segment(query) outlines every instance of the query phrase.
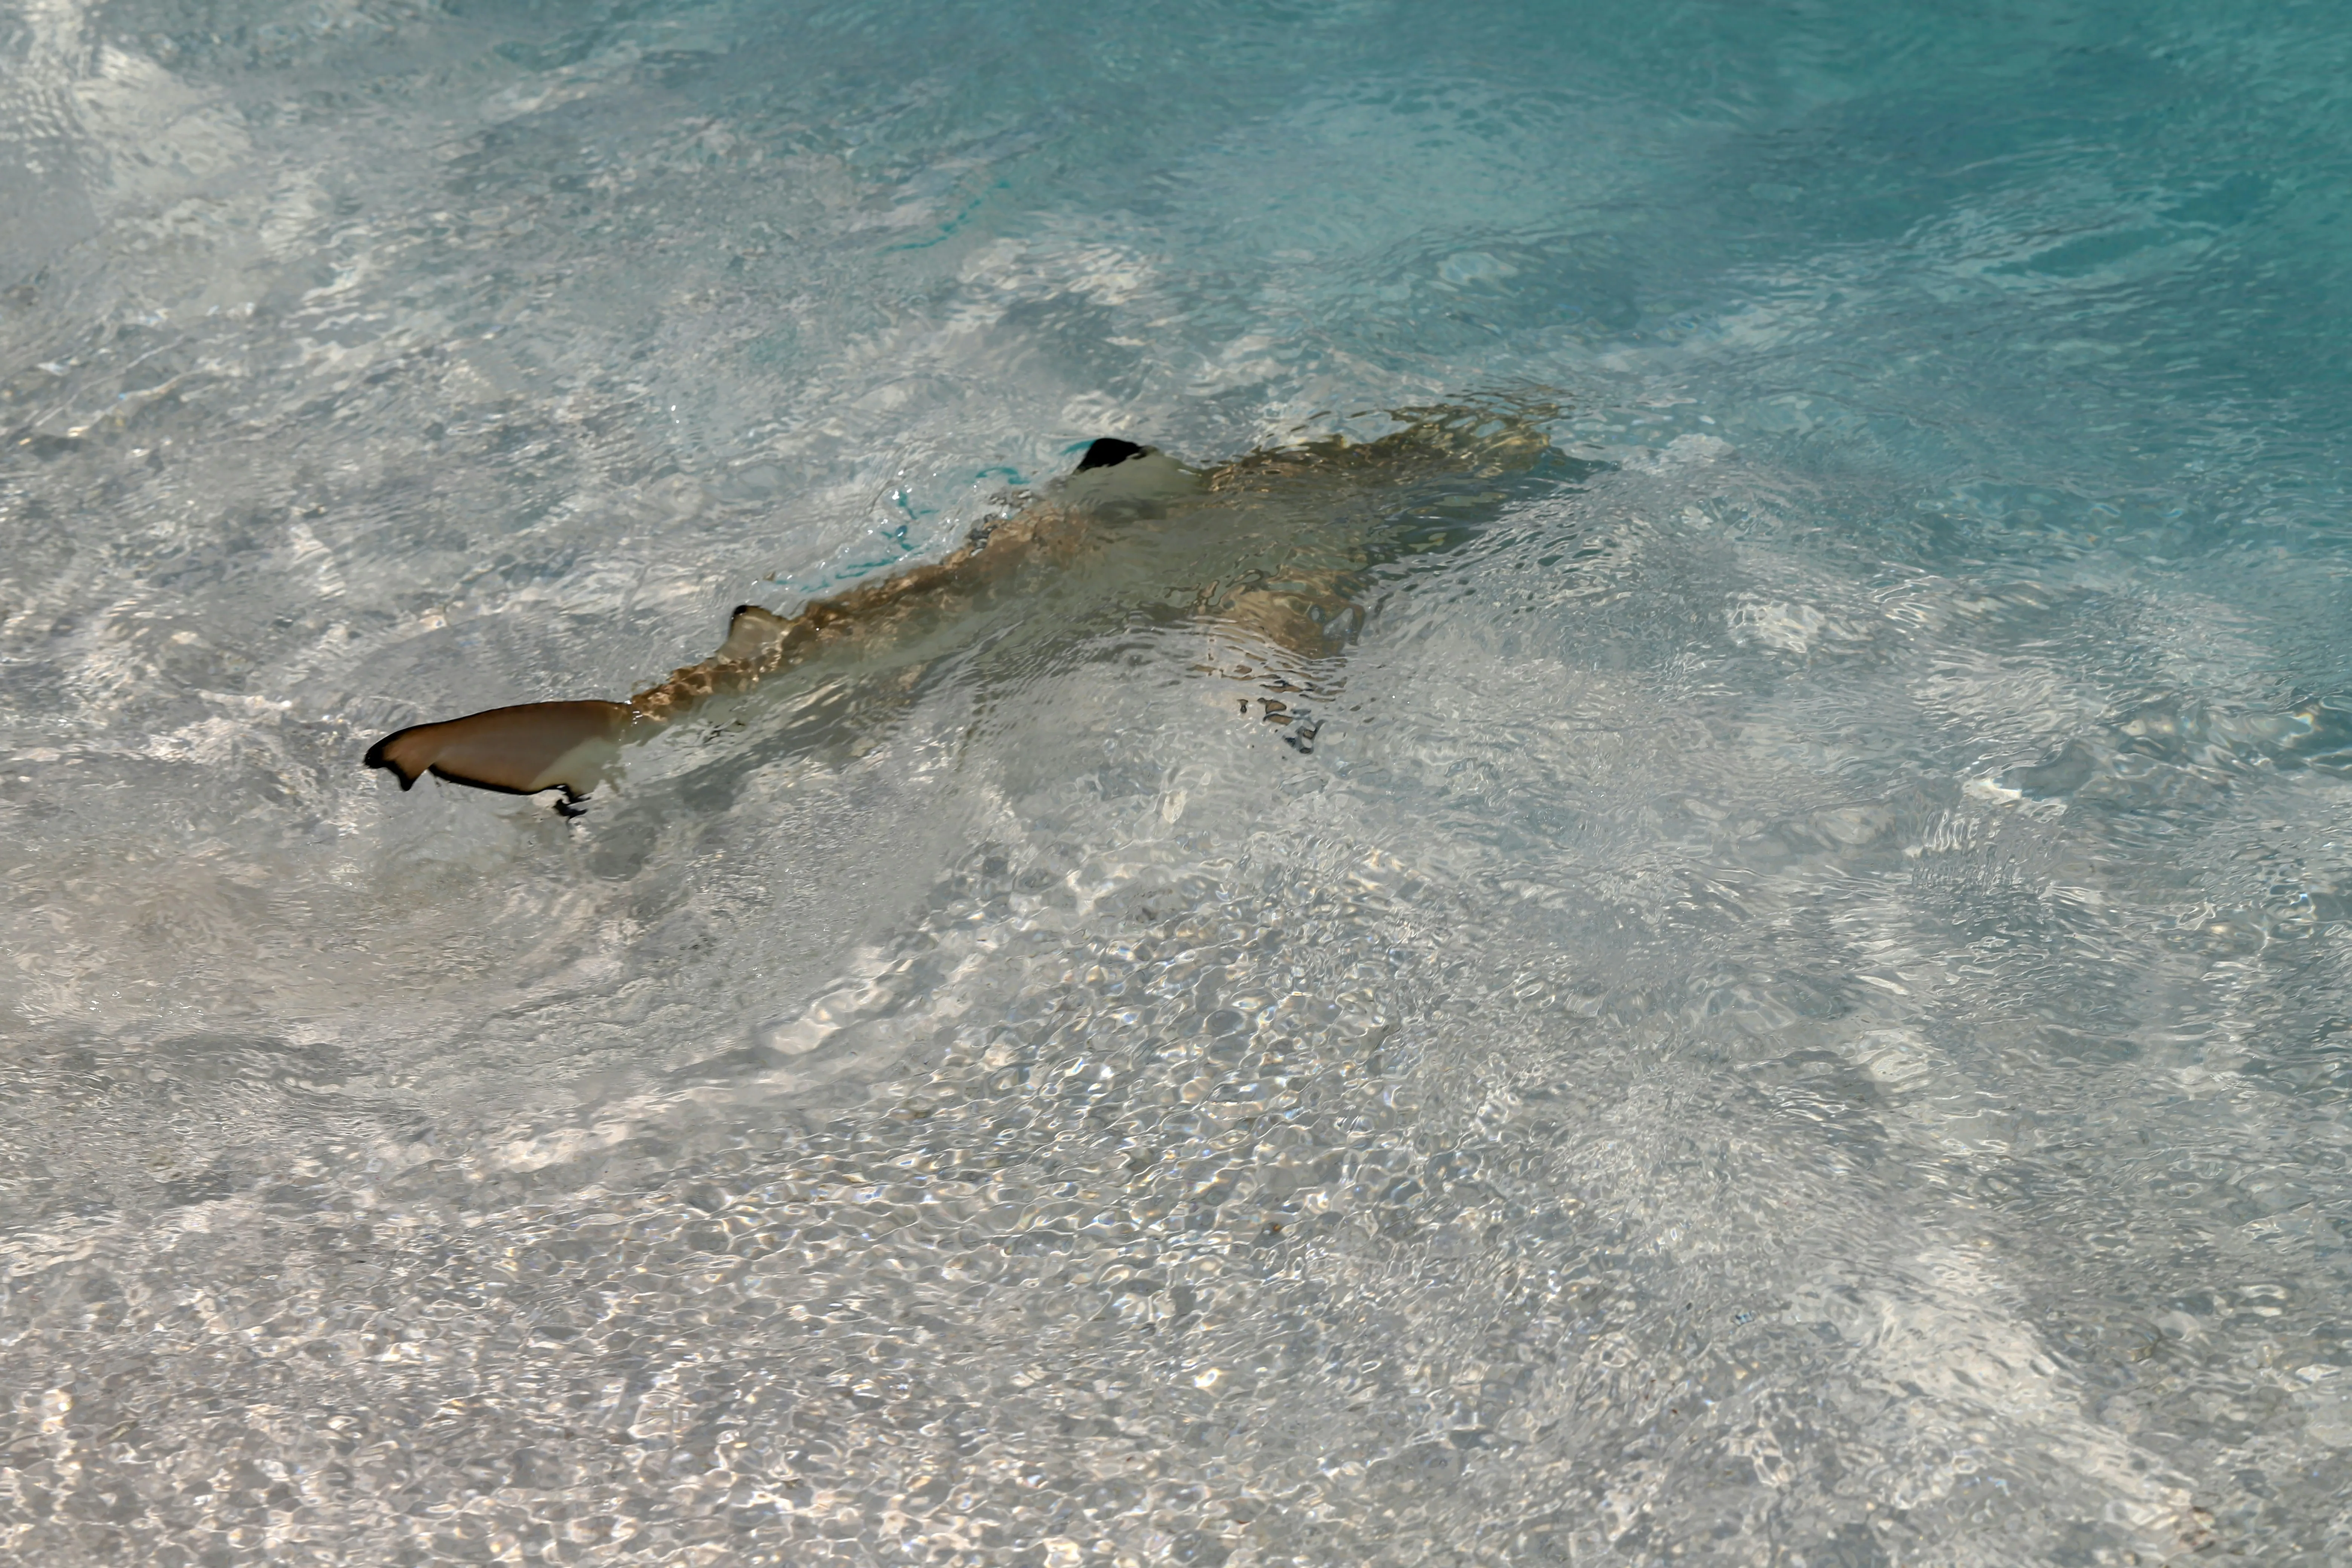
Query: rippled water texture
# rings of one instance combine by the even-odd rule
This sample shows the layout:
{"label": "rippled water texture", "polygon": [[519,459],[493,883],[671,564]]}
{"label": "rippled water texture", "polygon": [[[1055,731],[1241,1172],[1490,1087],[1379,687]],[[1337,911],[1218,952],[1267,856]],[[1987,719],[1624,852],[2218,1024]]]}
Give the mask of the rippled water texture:
{"label": "rippled water texture", "polygon": [[[0,1548],[21,1563],[1637,1564],[2330,1563],[2352,1557],[2352,35],[2336,4],[1755,4],[825,5],[10,0],[0,18]],[[1385,411],[1442,403],[1521,410],[1550,437],[1552,479],[1463,494],[1444,547],[1366,564],[1325,649],[1155,578],[1158,613],[1039,614],[919,673],[852,670],[643,748],[585,817],[359,766],[384,730],[501,702],[623,695],[711,650],[734,604],[777,608],[924,557],[1108,433],[1194,461],[1396,426]],[[1263,721],[1284,684],[1318,728]]]}

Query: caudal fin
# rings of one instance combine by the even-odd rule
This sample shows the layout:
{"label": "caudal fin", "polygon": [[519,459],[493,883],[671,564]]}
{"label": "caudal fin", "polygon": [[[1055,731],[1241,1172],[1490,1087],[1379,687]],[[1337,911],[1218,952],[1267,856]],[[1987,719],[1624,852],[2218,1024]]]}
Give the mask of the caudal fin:
{"label": "caudal fin", "polygon": [[399,731],[378,741],[364,756],[365,766],[393,771],[405,791],[427,773],[457,784],[502,793],[527,795],[560,788],[570,800],[584,795],[607,774],[633,716],[627,704],[605,701],[562,701],[507,707]]}

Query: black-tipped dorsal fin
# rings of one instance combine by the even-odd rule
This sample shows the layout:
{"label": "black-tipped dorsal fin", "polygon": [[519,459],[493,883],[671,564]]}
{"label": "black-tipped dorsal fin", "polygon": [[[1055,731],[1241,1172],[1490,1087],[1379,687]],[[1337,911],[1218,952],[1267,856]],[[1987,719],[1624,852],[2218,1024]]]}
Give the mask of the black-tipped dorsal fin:
{"label": "black-tipped dorsal fin", "polygon": [[1159,449],[1113,437],[1101,437],[1091,444],[1076,468],[1058,487],[1058,497],[1065,504],[1098,510],[1150,511],[1185,494],[1196,492],[1202,488],[1201,477]]}
{"label": "black-tipped dorsal fin", "polygon": [[1093,469],[1115,466],[1134,458],[1147,454],[1151,448],[1118,438],[1105,437],[1097,439],[1090,444],[1073,472],[1084,472]]}
{"label": "black-tipped dorsal fin", "polygon": [[790,622],[761,606],[749,604],[738,606],[732,613],[727,636],[712,658],[716,660],[750,661],[769,652]]}

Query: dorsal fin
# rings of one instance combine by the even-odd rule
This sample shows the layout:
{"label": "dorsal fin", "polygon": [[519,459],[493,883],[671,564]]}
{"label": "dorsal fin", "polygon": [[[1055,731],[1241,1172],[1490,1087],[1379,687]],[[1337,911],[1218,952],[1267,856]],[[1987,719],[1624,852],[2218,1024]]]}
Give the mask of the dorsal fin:
{"label": "dorsal fin", "polygon": [[712,657],[713,660],[749,662],[767,653],[774,645],[790,622],[758,605],[740,605],[732,613],[725,640]]}
{"label": "dorsal fin", "polygon": [[1152,450],[1143,446],[1115,437],[1104,437],[1092,441],[1073,472],[1085,472],[1092,469],[1114,466]]}
{"label": "dorsal fin", "polygon": [[1097,509],[1150,510],[1201,488],[1200,477],[1156,447],[1141,446],[1113,437],[1101,437],[1090,445],[1078,465],[1058,488],[1058,497],[1065,504]]}

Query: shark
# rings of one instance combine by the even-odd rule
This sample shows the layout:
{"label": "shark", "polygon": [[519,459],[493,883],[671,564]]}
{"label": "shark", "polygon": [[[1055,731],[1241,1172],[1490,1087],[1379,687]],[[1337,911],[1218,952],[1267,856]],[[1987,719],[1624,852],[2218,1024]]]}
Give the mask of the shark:
{"label": "shark", "polygon": [[1109,436],[1091,441],[1068,476],[977,525],[945,556],[803,604],[788,616],[750,603],[735,608],[717,651],[625,700],[579,699],[506,706],[395,730],[367,749],[363,765],[393,773],[404,792],[427,776],[479,790],[525,796],[555,793],[555,810],[572,816],[619,772],[625,749],[658,737],[709,706],[789,679],[888,676],[904,691],[941,661],[1083,637],[1117,622],[1192,620],[1234,635],[1276,657],[1237,668],[1276,692],[1255,700],[1300,751],[1311,750],[1316,679],[1362,630],[1368,591],[1398,562],[1457,547],[1484,531],[1515,498],[1580,484],[1603,466],[1561,453],[1546,432],[1559,407],[1526,398],[1391,410],[1398,428],[1370,441],[1332,435],[1195,468],[1152,447]]}

